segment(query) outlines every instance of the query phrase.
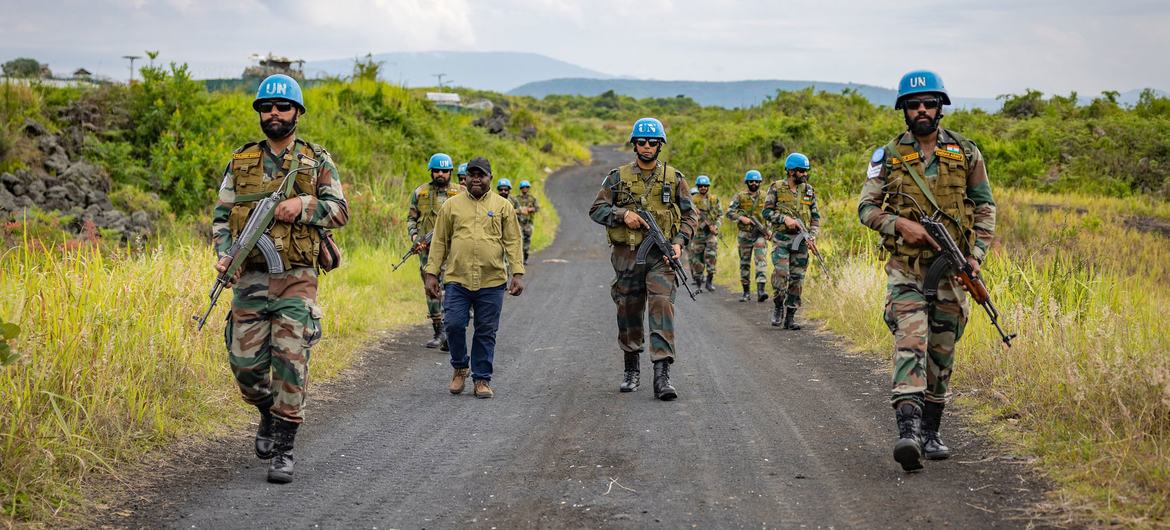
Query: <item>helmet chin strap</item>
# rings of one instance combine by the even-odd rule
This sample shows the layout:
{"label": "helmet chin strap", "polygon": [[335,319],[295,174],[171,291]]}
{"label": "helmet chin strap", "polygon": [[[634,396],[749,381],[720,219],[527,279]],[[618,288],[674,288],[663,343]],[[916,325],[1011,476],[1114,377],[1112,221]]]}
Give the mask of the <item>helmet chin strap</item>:
{"label": "helmet chin strap", "polygon": [[653,155],[651,156],[644,155],[639,152],[635,146],[634,150],[636,156],[641,160],[645,162],[651,162],[658,159],[661,152],[662,147],[661,146],[657,147]]}

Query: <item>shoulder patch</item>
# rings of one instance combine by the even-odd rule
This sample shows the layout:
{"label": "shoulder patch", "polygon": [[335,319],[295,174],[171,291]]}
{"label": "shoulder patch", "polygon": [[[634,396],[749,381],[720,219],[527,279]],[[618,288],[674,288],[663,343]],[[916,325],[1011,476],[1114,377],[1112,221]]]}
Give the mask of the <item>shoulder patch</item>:
{"label": "shoulder patch", "polygon": [[953,152],[948,149],[937,148],[935,152],[936,156],[938,156],[949,159],[954,160],[960,161],[964,160],[964,155],[960,152]]}
{"label": "shoulder patch", "polygon": [[873,153],[871,157],[871,164],[880,164],[884,161],[885,157],[885,147],[878,147]]}

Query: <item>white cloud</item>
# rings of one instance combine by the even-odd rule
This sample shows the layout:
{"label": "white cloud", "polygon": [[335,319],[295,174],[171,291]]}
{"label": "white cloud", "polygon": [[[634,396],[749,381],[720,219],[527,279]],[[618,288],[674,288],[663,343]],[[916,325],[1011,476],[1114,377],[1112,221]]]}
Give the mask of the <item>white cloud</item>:
{"label": "white cloud", "polygon": [[470,20],[471,9],[466,0],[336,0],[329,2],[314,0],[298,0],[290,3],[289,12],[298,14],[298,19],[305,25],[307,34],[317,31],[337,32],[351,40],[355,46],[377,52],[388,50],[424,50],[468,46],[475,43],[475,30]]}

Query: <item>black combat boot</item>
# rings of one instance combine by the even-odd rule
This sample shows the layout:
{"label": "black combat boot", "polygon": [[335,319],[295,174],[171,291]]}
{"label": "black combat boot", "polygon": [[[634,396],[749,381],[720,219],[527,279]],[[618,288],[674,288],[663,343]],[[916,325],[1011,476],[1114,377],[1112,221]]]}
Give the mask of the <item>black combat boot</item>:
{"label": "black combat boot", "polygon": [[714,273],[708,272],[706,278],[705,286],[706,290],[710,292],[714,292],[715,290],[713,283],[713,279]]}
{"label": "black combat boot", "polygon": [[696,294],[703,292],[703,288],[701,276],[697,274],[694,280],[695,290]]}
{"label": "black combat boot", "polygon": [[261,416],[259,424],[254,441],[254,447],[256,456],[262,460],[266,460],[272,458],[275,452],[274,447],[274,418],[270,411],[274,402],[271,398],[257,406]]}
{"label": "black combat boot", "polygon": [[787,307],[784,322],[784,328],[790,330],[800,330],[801,326],[795,322],[795,315],[797,311],[798,307]]}
{"label": "black combat boot", "polygon": [[894,458],[900,464],[904,471],[910,472],[922,469],[922,451],[919,433],[922,410],[914,403],[907,401],[902,401],[896,410],[896,415],[899,437],[894,446]]}
{"label": "black combat boot", "polygon": [[286,421],[279,418],[274,418],[275,454],[270,465],[267,476],[268,482],[284,484],[293,481],[294,463],[293,449],[296,434],[299,424]]}
{"label": "black combat boot", "polygon": [[439,350],[444,352],[448,352],[449,350],[448,338],[447,334],[444,329],[440,334],[440,339]]}
{"label": "black combat boot", "polygon": [[923,450],[926,458],[930,460],[942,460],[951,457],[949,448],[945,446],[939,435],[939,429],[945,405],[940,403],[926,402],[922,413],[922,426]]}
{"label": "black combat boot", "polygon": [[751,295],[750,290],[750,285],[745,284],[741,287],[743,288],[743,293],[740,300],[741,303],[749,301]]}
{"label": "black combat boot", "polygon": [[770,324],[774,327],[780,327],[783,319],[784,319],[784,306],[778,296],[774,302],[774,307]]}
{"label": "black combat boot", "polygon": [[761,282],[757,284],[757,302],[761,303],[767,300],[769,296],[766,291],[765,287],[765,283]]}
{"label": "black combat boot", "polygon": [[638,390],[640,384],[639,353],[625,353],[623,382],[619,385],[619,391],[624,393],[631,392]]}
{"label": "black combat boot", "polygon": [[428,341],[423,345],[427,348],[438,348],[442,343],[444,338],[443,334],[442,323],[436,320],[432,320],[433,336],[431,340]]}
{"label": "black combat boot", "polygon": [[524,252],[523,250],[523,263],[526,265],[528,261],[529,257],[529,251],[525,250]]}
{"label": "black combat boot", "polygon": [[673,400],[677,398],[676,390],[671,384],[669,376],[669,371],[670,361],[663,360],[654,362],[654,390],[656,398],[665,401]]}

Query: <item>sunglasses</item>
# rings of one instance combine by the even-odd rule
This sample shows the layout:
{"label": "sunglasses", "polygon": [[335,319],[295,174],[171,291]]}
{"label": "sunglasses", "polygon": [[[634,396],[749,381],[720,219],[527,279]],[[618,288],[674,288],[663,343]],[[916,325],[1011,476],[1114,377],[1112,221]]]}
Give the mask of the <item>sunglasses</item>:
{"label": "sunglasses", "polygon": [[924,107],[927,109],[938,109],[942,101],[936,98],[925,98],[923,99],[908,99],[903,102],[904,107],[909,110],[915,110],[920,107]]}
{"label": "sunglasses", "polygon": [[638,138],[633,141],[634,145],[641,147],[645,146],[656,147],[664,143],[658,139],[652,139]]}
{"label": "sunglasses", "polygon": [[261,113],[270,113],[274,108],[280,112],[288,112],[294,108],[294,106],[291,102],[283,101],[278,102],[262,102],[257,105],[257,110]]}
{"label": "sunglasses", "polygon": [[453,171],[450,169],[431,169],[432,173],[450,174]]}

